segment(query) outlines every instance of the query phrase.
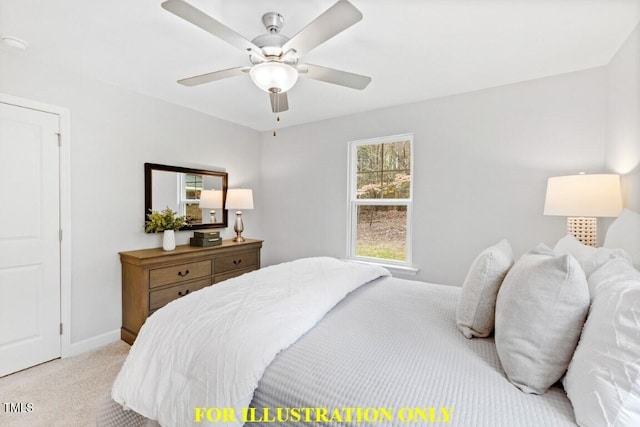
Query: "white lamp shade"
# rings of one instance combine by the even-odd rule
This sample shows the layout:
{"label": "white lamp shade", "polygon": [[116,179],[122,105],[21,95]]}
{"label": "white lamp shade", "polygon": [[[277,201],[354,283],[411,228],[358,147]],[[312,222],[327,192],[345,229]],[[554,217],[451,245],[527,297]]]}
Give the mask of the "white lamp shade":
{"label": "white lamp shade", "polygon": [[253,198],[251,189],[230,189],[227,191],[226,202],[226,209],[233,210],[242,210],[253,209]]}
{"label": "white lamp shade", "polygon": [[254,65],[249,72],[251,78],[256,85],[265,92],[276,92],[283,93],[291,89],[296,82],[298,77],[298,71],[290,65],[278,62],[271,61]]}
{"label": "white lamp shade", "polygon": [[221,190],[202,190],[200,196],[199,208],[204,209],[219,209],[223,207],[222,198],[222,194],[223,194]]}
{"label": "white lamp shade", "polygon": [[611,174],[581,174],[566,176],[552,177],[548,180],[544,211],[544,215],[555,215],[573,217],[617,217],[622,209],[622,201],[619,175]]}

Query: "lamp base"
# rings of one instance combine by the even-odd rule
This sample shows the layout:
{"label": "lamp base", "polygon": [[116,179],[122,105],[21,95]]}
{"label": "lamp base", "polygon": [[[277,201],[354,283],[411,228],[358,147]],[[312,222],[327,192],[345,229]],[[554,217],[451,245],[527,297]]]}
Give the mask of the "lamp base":
{"label": "lamp base", "polygon": [[234,226],[234,231],[236,232],[236,236],[233,240],[233,241],[240,242],[244,242],[245,238],[242,236],[242,232],[244,228],[242,217],[242,212],[237,210],[236,215],[236,220]]}
{"label": "lamp base", "polygon": [[567,225],[568,233],[574,236],[579,241],[585,245],[595,247],[597,244],[597,218],[593,217],[567,217]]}

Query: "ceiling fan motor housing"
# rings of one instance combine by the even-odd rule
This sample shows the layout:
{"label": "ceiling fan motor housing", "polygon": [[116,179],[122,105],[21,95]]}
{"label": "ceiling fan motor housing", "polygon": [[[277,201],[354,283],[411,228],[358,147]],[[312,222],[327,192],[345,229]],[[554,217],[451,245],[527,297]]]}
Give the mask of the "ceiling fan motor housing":
{"label": "ceiling fan motor housing", "polygon": [[[262,21],[268,32],[267,34],[260,35],[254,38],[251,42],[261,49],[264,58],[258,57],[254,55],[250,55],[250,61],[254,64],[263,63],[265,58],[270,61],[280,61],[283,54],[282,46],[291,39],[279,33],[284,23],[284,17],[280,14],[276,12],[268,12],[262,16]],[[291,57],[281,61],[293,66],[297,63],[297,58]]]}
{"label": "ceiling fan motor housing", "polygon": [[[252,40],[252,43],[261,48],[262,54],[268,59],[277,59],[283,54],[282,47],[289,39],[288,37],[275,33],[270,34],[266,34],[258,36]],[[250,55],[250,59],[253,64],[264,62],[264,59],[257,57],[254,55]]]}

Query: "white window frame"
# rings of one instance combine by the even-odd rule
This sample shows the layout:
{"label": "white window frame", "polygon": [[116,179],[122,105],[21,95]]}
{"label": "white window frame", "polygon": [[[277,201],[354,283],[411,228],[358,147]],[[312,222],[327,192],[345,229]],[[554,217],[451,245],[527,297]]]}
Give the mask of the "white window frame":
{"label": "white window frame", "polygon": [[[394,135],[361,140],[350,141],[348,145],[348,172],[347,243],[347,259],[381,265],[388,268],[394,273],[408,274],[415,275],[419,270],[412,265],[412,236],[413,228],[412,224],[414,171],[414,139],[412,133]],[[364,145],[372,145],[410,140],[410,197],[401,199],[357,199],[357,147]],[[406,237],[406,260],[402,261],[356,256],[357,216],[357,208],[361,205],[402,205],[406,206],[407,212]]]}
{"label": "white window frame", "polygon": [[[194,203],[199,202],[199,199],[188,199],[186,196],[187,190],[187,186],[186,179],[187,175],[198,175],[191,173],[179,173],[177,178],[178,180],[178,192],[177,196],[178,202],[178,211],[179,215],[186,215],[186,207],[188,203]],[[203,186],[200,190],[204,189],[204,179],[202,179]]]}

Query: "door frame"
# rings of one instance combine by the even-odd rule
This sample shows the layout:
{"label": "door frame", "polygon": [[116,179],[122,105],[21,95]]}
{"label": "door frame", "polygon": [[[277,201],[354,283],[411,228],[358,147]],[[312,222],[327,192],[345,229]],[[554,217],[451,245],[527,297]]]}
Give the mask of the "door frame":
{"label": "door frame", "polygon": [[60,227],[62,231],[62,238],[60,242],[60,321],[63,325],[61,338],[61,358],[71,356],[71,247],[71,207],[70,144],[70,109],[1,93],[0,94],[0,102],[19,107],[55,114],[59,117],[60,140],[59,157],[59,191]]}

